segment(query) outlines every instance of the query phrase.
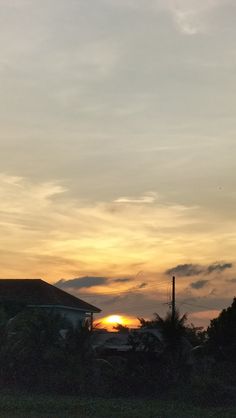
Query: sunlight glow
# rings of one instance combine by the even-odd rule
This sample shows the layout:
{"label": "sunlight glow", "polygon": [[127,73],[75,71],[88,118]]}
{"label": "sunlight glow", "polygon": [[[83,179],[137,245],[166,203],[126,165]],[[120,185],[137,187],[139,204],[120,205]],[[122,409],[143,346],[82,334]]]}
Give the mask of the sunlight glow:
{"label": "sunlight glow", "polygon": [[104,322],[110,324],[114,324],[114,325],[118,323],[124,325],[124,320],[122,316],[118,315],[111,315],[104,319]]}

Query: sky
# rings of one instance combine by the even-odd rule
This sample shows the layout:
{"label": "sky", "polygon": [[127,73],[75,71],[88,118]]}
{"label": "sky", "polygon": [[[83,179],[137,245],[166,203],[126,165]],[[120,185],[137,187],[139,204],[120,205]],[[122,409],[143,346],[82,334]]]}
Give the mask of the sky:
{"label": "sky", "polygon": [[235,216],[236,190],[235,163],[236,141],[235,113],[236,107],[235,83],[236,55],[235,41],[236,31],[235,21],[236,3],[231,0],[94,0],[0,0],[1,11],[0,64],[0,234],[1,276],[8,278],[40,277],[102,308],[102,315],[120,314],[134,322],[136,317],[150,317],[154,311],[163,314],[169,308],[171,275],[177,274],[177,302],[181,311],[188,312],[192,323],[205,325],[232,301],[236,288],[236,270],[235,265],[236,231]]}

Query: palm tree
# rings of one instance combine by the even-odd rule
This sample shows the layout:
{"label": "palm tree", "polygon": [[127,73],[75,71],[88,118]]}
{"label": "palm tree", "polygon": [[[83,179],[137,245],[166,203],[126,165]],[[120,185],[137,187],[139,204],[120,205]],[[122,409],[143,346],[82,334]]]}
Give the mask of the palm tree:
{"label": "palm tree", "polygon": [[171,383],[175,383],[179,379],[181,375],[185,375],[184,371],[186,371],[191,362],[190,359],[192,346],[187,338],[187,332],[188,328],[186,324],[187,318],[187,314],[181,315],[176,309],[174,317],[171,312],[167,312],[164,318],[155,312],[154,317],[151,321],[147,321],[142,318],[139,319],[141,328],[147,328],[158,329],[162,335],[164,348],[160,359],[160,363],[167,377],[168,374],[168,379]]}
{"label": "palm tree", "polygon": [[184,314],[181,318],[179,311],[176,309],[174,317],[170,311],[167,312],[164,318],[159,315],[158,313],[154,313],[154,318],[151,320],[146,320],[143,318],[138,318],[140,322],[140,327],[142,328],[155,329],[159,329],[165,341],[168,346],[176,346],[185,335],[186,337],[186,331],[187,327],[186,324],[187,318],[187,314]]}
{"label": "palm tree", "polygon": [[167,312],[166,316],[163,319],[159,314],[155,313],[155,319],[157,326],[160,330],[162,334],[166,344],[168,347],[176,349],[181,343],[182,339],[186,336],[186,328],[187,314],[180,316],[179,311],[176,311],[174,317],[171,312]]}

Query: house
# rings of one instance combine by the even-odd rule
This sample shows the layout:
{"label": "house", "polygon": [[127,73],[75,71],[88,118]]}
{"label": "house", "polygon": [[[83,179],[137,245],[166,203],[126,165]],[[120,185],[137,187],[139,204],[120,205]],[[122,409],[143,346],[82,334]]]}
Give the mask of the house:
{"label": "house", "polygon": [[71,322],[75,327],[79,322],[82,324],[88,321],[91,327],[93,322],[93,314],[101,312],[100,309],[66,292],[48,283],[41,279],[0,279],[0,306],[3,306],[6,310],[11,309],[13,314],[12,316],[21,310],[27,308],[34,308],[41,309],[60,314]]}
{"label": "house", "polygon": [[155,329],[141,328],[136,329],[131,329],[127,332],[110,332],[106,330],[102,329],[101,330],[97,329],[93,334],[92,339],[92,344],[95,350],[100,353],[107,354],[119,354],[127,352],[134,350],[137,352],[152,351],[158,354],[162,352],[164,347],[164,343],[162,335],[159,330]]}

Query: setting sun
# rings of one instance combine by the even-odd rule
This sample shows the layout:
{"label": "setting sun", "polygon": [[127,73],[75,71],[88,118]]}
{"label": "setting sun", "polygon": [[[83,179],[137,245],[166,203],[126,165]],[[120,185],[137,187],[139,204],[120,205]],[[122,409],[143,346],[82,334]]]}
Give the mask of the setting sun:
{"label": "setting sun", "polygon": [[98,321],[99,322],[101,327],[105,327],[108,331],[114,331],[114,326],[117,326],[115,325],[120,324],[129,328],[134,328],[138,327],[139,323],[139,320],[138,322],[137,318],[125,315],[114,314],[104,317],[100,318],[100,323],[98,319]]}
{"label": "setting sun", "polygon": [[108,317],[104,319],[104,323],[105,322],[109,324],[114,324],[114,325],[118,323],[123,325],[124,324],[124,320],[122,316],[118,315],[112,315],[108,316]]}

